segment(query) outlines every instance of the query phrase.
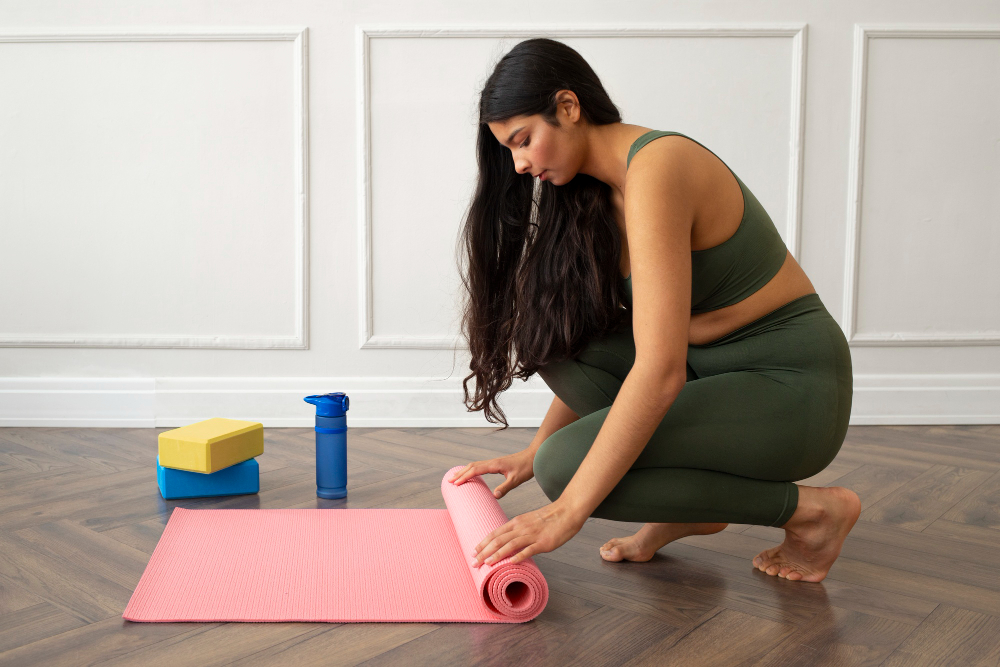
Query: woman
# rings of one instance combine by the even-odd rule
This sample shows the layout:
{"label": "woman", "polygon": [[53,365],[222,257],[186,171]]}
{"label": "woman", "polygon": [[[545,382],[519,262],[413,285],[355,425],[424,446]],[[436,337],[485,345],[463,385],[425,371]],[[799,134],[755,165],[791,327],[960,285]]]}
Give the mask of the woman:
{"label": "woman", "polygon": [[731,522],[783,527],[785,541],[752,559],[758,570],[790,580],[822,581],[861,511],[858,496],[848,489],[801,486],[792,483],[816,474],[833,461],[846,435],[852,396],[852,369],[848,342],[752,193],[718,156],[688,136],[625,123],[591,68],[574,49],[547,38],[519,43],[500,60],[481,93],[478,144],[479,181],[462,233],[469,265],[464,278],[469,297],[462,322],[471,351],[470,378],[477,378],[474,408],[494,421],[497,393],[537,371],[556,396],[532,444],[518,454],[470,464],[449,480],[457,484],[482,473],[502,473],[507,479],[495,492],[498,497],[534,476],[552,504],[514,518],[485,537],[477,547],[476,564],[516,561],[560,547],[581,529],[588,516],[647,523],[635,536],[610,540],[600,551],[606,561],[648,561],[659,547],[686,535],[719,533]]}

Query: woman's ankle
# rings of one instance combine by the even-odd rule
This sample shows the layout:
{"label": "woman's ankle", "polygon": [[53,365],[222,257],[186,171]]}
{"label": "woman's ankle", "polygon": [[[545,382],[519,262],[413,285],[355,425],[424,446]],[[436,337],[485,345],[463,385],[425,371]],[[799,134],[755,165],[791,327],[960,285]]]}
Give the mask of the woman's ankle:
{"label": "woman's ankle", "polygon": [[781,526],[782,529],[794,529],[803,525],[816,523],[820,521],[827,515],[826,503],[821,502],[821,496],[824,492],[824,487],[811,487],[798,484],[798,500],[795,511],[786,523]]}

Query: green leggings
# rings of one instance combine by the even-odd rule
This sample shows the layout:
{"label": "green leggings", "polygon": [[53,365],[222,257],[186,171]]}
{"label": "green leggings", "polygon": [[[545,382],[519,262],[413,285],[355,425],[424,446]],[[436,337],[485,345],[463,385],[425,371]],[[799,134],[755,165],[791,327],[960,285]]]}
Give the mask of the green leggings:
{"label": "green leggings", "polygon": [[[634,464],[590,516],[612,520],[635,522],[721,522],[781,526],[794,514],[798,500],[798,488],[793,482],[819,473],[835,458],[846,436],[853,394],[852,362],[846,336],[815,293],[797,298],[762,317],[708,344],[688,346],[686,383]],[[532,470],[547,498],[557,500],[589,451],[634,360],[635,350],[631,327],[590,343],[576,358],[544,366],[538,373],[553,392],[581,418],[550,435],[537,450]]]}

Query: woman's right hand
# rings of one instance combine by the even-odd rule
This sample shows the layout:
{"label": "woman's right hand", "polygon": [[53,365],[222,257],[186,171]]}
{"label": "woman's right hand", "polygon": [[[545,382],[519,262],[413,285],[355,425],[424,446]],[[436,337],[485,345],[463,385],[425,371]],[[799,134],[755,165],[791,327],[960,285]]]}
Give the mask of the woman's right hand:
{"label": "woman's right hand", "polygon": [[519,452],[506,456],[483,461],[477,461],[469,464],[448,480],[454,484],[459,485],[469,478],[486,473],[499,473],[505,476],[506,480],[494,490],[494,496],[499,499],[512,489],[529,480],[534,476],[533,469],[534,452],[526,449]]}

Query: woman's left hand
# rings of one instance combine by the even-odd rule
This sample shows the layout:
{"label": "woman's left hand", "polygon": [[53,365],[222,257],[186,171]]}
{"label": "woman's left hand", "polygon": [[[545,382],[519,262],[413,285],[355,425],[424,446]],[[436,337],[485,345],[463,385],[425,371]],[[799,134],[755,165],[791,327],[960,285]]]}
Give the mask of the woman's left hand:
{"label": "woman's left hand", "polygon": [[587,517],[579,517],[565,505],[557,501],[538,509],[518,516],[488,534],[475,548],[476,568],[484,562],[491,564],[516,553],[509,562],[516,563],[536,554],[553,551],[571,539],[584,525]]}

